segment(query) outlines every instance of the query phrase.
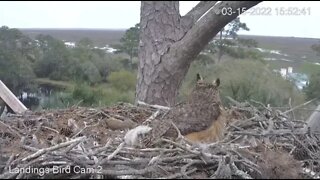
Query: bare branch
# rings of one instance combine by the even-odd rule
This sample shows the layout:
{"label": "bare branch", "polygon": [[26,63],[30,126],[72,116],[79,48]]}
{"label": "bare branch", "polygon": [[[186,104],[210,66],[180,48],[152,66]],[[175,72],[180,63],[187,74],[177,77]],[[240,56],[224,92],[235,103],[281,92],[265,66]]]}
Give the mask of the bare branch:
{"label": "bare branch", "polygon": [[[171,50],[176,52],[182,55],[179,59],[180,61],[174,63],[181,64],[181,61],[189,60],[189,64],[200,52],[217,33],[226,25],[240,15],[237,10],[237,8],[242,9],[248,9],[256,5],[262,1],[225,1],[217,4],[210,10],[189,30],[181,41],[179,41],[173,45]],[[236,12],[231,15],[222,15],[220,10],[224,8],[229,8]],[[216,13],[219,12],[221,13]]]}
{"label": "bare branch", "polygon": [[149,106],[150,107],[162,110],[170,110],[170,107],[163,106],[159,105],[151,105],[144,102],[138,100],[137,102],[139,106],[140,105]]}
{"label": "bare branch", "polygon": [[155,113],[154,113],[148,118],[142,123],[144,124],[149,123],[150,122],[156,118],[160,112],[158,109]]}
{"label": "bare branch", "polygon": [[211,8],[215,5],[217,1],[201,1],[193,8],[182,18],[183,20],[189,18],[192,20],[192,24],[193,24],[202,16]]}
{"label": "bare branch", "polygon": [[32,154],[27,157],[25,157],[25,158],[21,160],[23,161],[28,161],[28,160],[36,158],[46,153],[47,152],[51,151],[67,146],[71,144],[76,143],[85,139],[85,137],[79,137],[81,138],[74,139],[67,142],[61,143],[51,147],[38,150],[36,153]]}
{"label": "bare branch", "polygon": [[118,176],[125,175],[143,175],[147,173],[150,173],[154,171],[154,167],[152,166],[150,166],[144,169],[138,170],[135,169],[125,170],[116,171],[118,170],[103,170],[102,169],[101,174],[108,175],[114,175]]}
{"label": "bare branch", "polygon": [[197,172],[197,168],[193,168],[195,169],[192,169],[188,171],[184,172],[184,174],[183,174],[180,172],[166,177],[158,178],[161,179],[176,179],[184,175],[187,175],[195,172],[196,170]]}
{"label": "bare branch", "polygon": [[114,152],[107,157],[107,160],[111,160],[116,154],[117,156],[117,152],[118,154],[119,152],[123,147],[125,143],[123,141],[117,148]]}
{"label": "bare branch", "polygon": [[288,113],[296,109],[311,103],[312,102],[318,99],[320,97],[316,97],[318,98],[315,98],[304,103],[294,107],[295,108],[291,108],[291,109],[284,112],[282,113],[284,114]]}

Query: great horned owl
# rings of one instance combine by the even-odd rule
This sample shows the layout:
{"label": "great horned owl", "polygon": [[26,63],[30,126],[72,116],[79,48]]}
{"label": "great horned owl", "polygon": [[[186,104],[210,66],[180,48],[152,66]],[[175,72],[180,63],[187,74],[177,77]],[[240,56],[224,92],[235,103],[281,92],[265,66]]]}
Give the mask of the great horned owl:
{"label": "great horned owl", "polygon": [[220,84],[220,78],[216,79],[213,83],[208,83],[204,81],[200,74],[197,74],[197,81],[195,86],[192,91],[188,97],[186,102],[177,106],[173,107],[164,118],[159,119],[155,119],[150,125],[152,129],[151,132],[151,136],[143,142],[148,144],[153,143],[157,139],[162,136],[169,137],[177,137],[178,133],[172,124],[173,122],[183,136],[187,135],[191,133],[199,132],[207,130],[220,115],[222,110],[221,102],[218,88]]}

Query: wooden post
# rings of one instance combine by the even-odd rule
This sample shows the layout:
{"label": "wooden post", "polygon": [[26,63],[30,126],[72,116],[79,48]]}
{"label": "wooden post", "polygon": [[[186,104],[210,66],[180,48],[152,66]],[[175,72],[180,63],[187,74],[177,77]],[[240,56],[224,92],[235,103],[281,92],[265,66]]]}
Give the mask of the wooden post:
{"label": "wooden post", "polygon": [[4,83],[0,80],[0,99],[1,99],[16,113],[22,113],[28,110],[20,100],[10,91]]}

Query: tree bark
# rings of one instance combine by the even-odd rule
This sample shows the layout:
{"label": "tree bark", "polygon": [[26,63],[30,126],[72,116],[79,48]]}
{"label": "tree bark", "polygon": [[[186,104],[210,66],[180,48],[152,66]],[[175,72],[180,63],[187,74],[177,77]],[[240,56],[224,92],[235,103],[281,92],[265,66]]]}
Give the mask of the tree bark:
{"label": "tree bark", "polygon": [[[234,19],[239,15],[236,9],[244,7],[248,9],[259,3],[261,1],[231,1],[227,2],[207,1],[202,1],[188,13],[183,17],[180,16],[179,9],[179,1],[141,1],[140,35],[139,52],[138,81],[136,87],[136,102],[139,100],[151,104],[156,104],[170,106],[175,104],[179,89],[191,63],[201,51],[223,27]],[[223,15],[220,13],[222,8],[229,8],[233,9],[235,13],[231,15]]]}

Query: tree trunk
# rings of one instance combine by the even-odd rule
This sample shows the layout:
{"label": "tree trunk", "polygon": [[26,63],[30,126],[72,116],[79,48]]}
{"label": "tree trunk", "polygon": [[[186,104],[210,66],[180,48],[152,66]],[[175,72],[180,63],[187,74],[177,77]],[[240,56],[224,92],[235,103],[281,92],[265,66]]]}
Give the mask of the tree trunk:
{"label": "tree trunk", "polygon": [[140,100],[150,104],[156,104],[170,106],[175,104],[179,89],[191,63],[195,58],[214,36],[227,24],[237,17],[238,13],[231,15],[223,15],[217,12],[226,7],[236,10],[237,8],[244,7],[249,8],[259,3],[258,1],[223,2],[211,1],[202,1],[188,13],[181,18],[179,11],[179,1],[141,1],[141,7],[140,32],[139,54],[138,81],[136,87],[136,101]]}

